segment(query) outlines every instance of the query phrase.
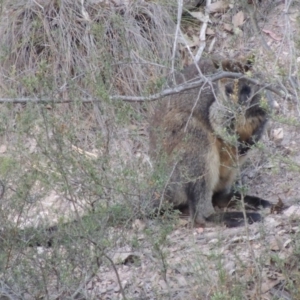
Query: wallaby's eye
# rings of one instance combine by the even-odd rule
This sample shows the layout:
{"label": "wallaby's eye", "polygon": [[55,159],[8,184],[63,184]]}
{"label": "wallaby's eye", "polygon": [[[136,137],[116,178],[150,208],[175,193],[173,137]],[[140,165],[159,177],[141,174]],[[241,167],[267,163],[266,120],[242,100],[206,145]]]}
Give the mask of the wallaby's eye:
{"label": "wallaby's eye", "polygon": [[247,101],[251,96],[251,88],[249,86],[245,85],[246,86],[243,86],[240,92],[240,102],[242,102],[242,103]]}
{"label": "wallaby's eye", "polygon": [[228,96],[232,95],[233,91],[233,90],[230,86],[226,86],[225,89],[226,95]]}
{"label": "wallaby's eye", "polygon": [[241,90],[241,94],[246,94],[250,96],[251,92],[251,88],[249,86],[245,85],[246,86],[243,86]]}

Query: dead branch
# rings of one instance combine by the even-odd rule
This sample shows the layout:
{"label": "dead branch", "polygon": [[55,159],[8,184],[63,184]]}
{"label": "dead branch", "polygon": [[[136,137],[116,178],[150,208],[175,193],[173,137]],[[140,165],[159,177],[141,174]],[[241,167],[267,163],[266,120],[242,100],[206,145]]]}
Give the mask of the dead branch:
{"label": "dead branch", "polygon": [[[278,89],[268,83],[264,83],[255,79],[248,77],[241,73],[237,73],[229,72],[222,71],[212,76],[205,77],[201,77],[197,80],[178,85],[174,87],[165,89],[161,92],[148,96],[127,96],[117,95],[109,96],[110,100],[120,100],[128,102],[152,102],[162,98],[190,90],[196,88],[200,87],[206,83],[211,83],[219,80],[225,78],[240,79],[242,78],[246,80],[250,83],[258,86],[262,88],[270,91],[276,94],[281,97],[284,97],[290,99],[294,96],[289,94],[282,89]],[[35,98],[37,99],[29,98],[0,98],[0,103],[7,103],[22,104],[31,103],[42,104],[46,104],[71,103],[75,101],[71,99],[61,99],[47,98]],[[101,102],[102,99],[96,98],[81,99],[81,103]]]}

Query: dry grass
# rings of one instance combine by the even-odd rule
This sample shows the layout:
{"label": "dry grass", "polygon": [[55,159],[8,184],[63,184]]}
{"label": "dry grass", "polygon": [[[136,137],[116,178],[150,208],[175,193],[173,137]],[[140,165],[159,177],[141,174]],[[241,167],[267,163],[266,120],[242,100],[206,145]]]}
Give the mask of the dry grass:
{"label": "dry grass", "polygon": [[[135,1],[121,5],[98,3],[81,5],[81,1],[66,0],[60,1],[52,0],[22,1],[9,1],[3,10],[0,23],[0,31],[1,39],[0,43],[1,55],[0,83],[3,96],[28,95],[26,96],[56,95],[68,97],[79,93],[83,97],[103,96],[104,90],[114,93],[130,95],[141,95],[151,88],[155,87],[156,80],[165,72],[165,68],[170,62],[172,51],[174,25],[168,10],[156,3],[141,1]],[[149,88],[149,77],[152,84]]]}

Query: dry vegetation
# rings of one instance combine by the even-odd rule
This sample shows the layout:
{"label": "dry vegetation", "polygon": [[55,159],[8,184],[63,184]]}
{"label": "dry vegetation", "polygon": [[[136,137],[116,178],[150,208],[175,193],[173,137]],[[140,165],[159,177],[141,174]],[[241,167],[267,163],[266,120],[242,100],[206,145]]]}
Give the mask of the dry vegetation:
{"label": "dry vegetation", "polygon": [[[299,266],[299,224],[300,213],[296,202],[299,198],[300,160],[299,114],[300,5],[298,1],[264,1],[256,7],[251,1],[214,1],[210,10],[205,13],[202,6],[194,10],[192,16],[186,12],[178,18],[177,11],[178,3],[167,1],[134,1],[12,0],[1,2],[0,39],[0,178],[6,188],[0,203],[0,299],[268,299],[299,299],[300,289]],[[197,55],[202,46],[204,50],[202,56],[214,55],[232,57],[254,52],[256,59],[256,69],[263,73],[265,80],[291,97],[274,95],[276,106],[270,122],[270,128],[259,148],[253,151],[253,158],[241,173],[243,182],[250,192],[275,202],[279,199],[292,207],[280,215],[266,213],[265,223],[252,225],[247,229],[225,229],[219,226],[194,229],[187,229],[186,221],[173,214],[159,221],[143,219],[147,203],[147,192],[153,183],[150,179],[151,163],[147,154],[147,114],[151,107],[148,103],[130,103],[120,100],[122,96],[147,96],[162,91],[165,81],[163,76],[193,61],[191,54]],[[59,224],[50,248],[46,248],[48,239],[42,237],[52,235],[47,226]],[[180,20],[182,34],[173,35]],[[199,41],[199,32],[204,32],[205,41]],[[29,247],[38,242],[42,247]]]}
{"label": "dry vegetation", "polygon": [[54,97],[54,101],[63,97],[73,100],[89,97],[96,98],[103,97],[107,93],[112,93],[131,95],[147,93],[151,79],[156,80],[163,74],[170,63],[172,55],[172,36],[174,24],[167,10],[162,6],[149,2],[134,2],[127,5],[121,5],[108,4],[98,1],[87,1],[83,6],[80,1],[48,1],[8,1],[9,5],[4,5],[1,21],[2,52],[1,83],[2,95],[17,96]]}

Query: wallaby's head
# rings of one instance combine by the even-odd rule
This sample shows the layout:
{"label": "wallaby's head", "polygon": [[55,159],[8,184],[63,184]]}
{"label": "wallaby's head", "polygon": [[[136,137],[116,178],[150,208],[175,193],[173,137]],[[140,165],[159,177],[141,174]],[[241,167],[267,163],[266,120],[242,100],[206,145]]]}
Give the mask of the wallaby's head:
{"label": "wallaby's head", "polygon": [[225,60],[218,63],[218,62],[214,60],[215,67],[220,68],[224,71],[244,74],[245,78],[236,79],[226,78],[220,79],[218,82],[217,98],[221,103],[230,105],[231,103],[243,106],[248,106],[252,104],[256,103],[260,101],[259,87],[250,83],[247,79],[247,76],[251,76],[253,59],[246,58],[248,59],[234,60]]}
{"label": "wallaby's head", "polygon": [[[251,61],[247,60],[245,64],[240,61],[227,60],[222,62],[217,66],[221,67],[225,71],[245,74],[245,77],[238,79],[224,78],[219,80],[217,84],[217,88],[215,92],[216,97],[216,101],[211,105],[209,115],[210,122],[214,130],[219,134],[224,131],[232,133],[238,129],[237,127],[245,126],[246,122],[252,118],[260,116],[266,118],[266,112],[261,106],[263,99],[261,88],[247,80],[247,76],[251,76],[252,66]],[[254,74],[253,79],[257,78]]]}

